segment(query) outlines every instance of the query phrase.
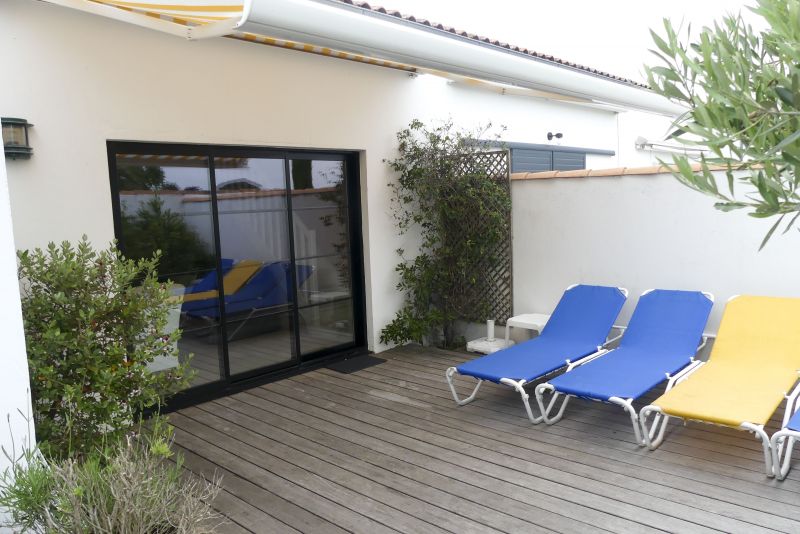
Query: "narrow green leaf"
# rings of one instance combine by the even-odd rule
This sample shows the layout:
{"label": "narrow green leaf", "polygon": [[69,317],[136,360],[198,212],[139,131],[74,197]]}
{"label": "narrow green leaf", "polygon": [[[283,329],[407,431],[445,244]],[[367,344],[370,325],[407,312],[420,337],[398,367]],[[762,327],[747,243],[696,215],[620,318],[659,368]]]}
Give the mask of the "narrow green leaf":
{"label": "narrow green leaf", "polygon": [[783,220],[784,216],[781,216],[776,222],[770,229],[764,238],[759,248],[759,252],[763,249],[775,231]]}

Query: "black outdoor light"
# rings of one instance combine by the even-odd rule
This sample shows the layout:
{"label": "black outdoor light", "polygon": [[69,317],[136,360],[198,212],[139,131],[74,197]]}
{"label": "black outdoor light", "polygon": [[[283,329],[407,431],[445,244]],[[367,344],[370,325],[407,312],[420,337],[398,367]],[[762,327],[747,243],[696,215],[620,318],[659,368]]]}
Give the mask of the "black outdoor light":
{"label": "black outdoor light", "polygon": [[563,134],[559,132],[559,133],[548,132],[547,135],[548,142],[553,140],[553,138],[560,139],[563,137]]}
{"label": "black outdoor light", "polygon": [[28,129],[33,126],[24,119],[7,117],[3,117],[0,121],[2,122],[2,137],[5,155],[8,159],[28,159],[31,157],[33,150],[29,143]]}

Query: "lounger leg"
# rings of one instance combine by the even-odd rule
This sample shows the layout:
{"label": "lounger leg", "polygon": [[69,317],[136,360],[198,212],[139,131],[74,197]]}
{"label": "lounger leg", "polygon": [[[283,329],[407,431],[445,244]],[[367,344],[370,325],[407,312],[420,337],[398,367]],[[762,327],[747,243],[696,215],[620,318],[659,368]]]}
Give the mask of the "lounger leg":
{"label": "lounger leg", "polygon": [[[564,398],[557,413],[553,416],[550,415],[556,405],[557,400],[563,393],[556,392],[553,386],[548,383],[540,384],[536,387],[535,394],[540,411],[542,415],[542,419],[548,424],[553,424],[557,422],[562,418],[568,403],[571,397],[570,395],[564,395]],[[544,406],[544,395],[548,390],[552,395],[547,407]]]}
{"label": "lounger leg", "polygon": [[[647,446],[651,450],[655,450],[663,441],[669,417],[661,411],[659,407],[650,404],[642,409],[639,416],[641,429],[641,433],[643,445]],[[651,413],[655,413],[656,415],[650,428],[648,428],[647,421]]]}
{"label": "lounger leg", "polygon": [[470,395],[464,399],[460,399],[454,385],[452,376],[458,371],[455,367],[449,367],[446,372],[446,378],[455,402],[460,406],[467,404],[473,401],[483,381],[479,379],[474,389]]}
{"label": "lounger leg", "polygon": [[751,432],[755,434],[757,438],[761,441],[763,449],[766,468],[766,473],[768,477],[774,477],[775,475],[773,464],[773,454],[771,444],[769,437],[763,429],[763,426],[745,422],[740,425],[740,428]]}
{"label": "lounger leg", "polygon": [[632,403],[632,399],[624,399],[617,397],[611,397],[607,400],[612,403],[621,406],[629,414],[633,428],[636,442],[640,446],[645,445],[640,427],[639,417]]}
{"label": "lounger leg", "polygon": [[771,443],[773,463],[773,469],[778,480],[783,480],[786,476],[791,468],[791,460],[793,448],[796,440],[800,436],[797,432],[785,429],[775,433],[771,439]]}
{"label": "lounger leg", "polygon": [[526,382],[525,380],[517,381],[503,377],[500,382],[513,388],[520,394],[529,419],[534,424],[538,424],[543,420],[543,416],[534,416],[530,405],[528,393],[525,391],[524,386]]}

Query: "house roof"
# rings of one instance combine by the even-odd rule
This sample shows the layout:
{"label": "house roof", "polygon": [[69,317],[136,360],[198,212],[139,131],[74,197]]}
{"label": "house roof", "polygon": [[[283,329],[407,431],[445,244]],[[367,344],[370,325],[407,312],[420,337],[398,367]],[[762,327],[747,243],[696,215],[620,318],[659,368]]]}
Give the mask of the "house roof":
{"label": "house roof", "polygon": [[503,49],[507,51],[522,54],[537,60],[543,61],[570,68],[637,87],[648,88],[646,84],[612,74],[604,71],[546,54],[491,38],[472,33],[425,19],[402,13],[396,10],[389,9],[357,0],[332,0],[336,3],[346,4],[363,9],[401,19],[407,22],[418,24],[436,30],[461,37],[481,44]]}

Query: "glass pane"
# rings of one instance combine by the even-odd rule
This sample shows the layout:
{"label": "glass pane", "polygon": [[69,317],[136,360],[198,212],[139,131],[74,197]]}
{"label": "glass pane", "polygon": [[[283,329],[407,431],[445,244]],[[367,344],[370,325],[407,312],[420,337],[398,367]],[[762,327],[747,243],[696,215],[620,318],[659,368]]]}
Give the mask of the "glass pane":
{"label": "glass pane", "polygon": [[296,260],[298,295],[298,306],[311,305],[344,298],[349,298],[351,294],[351,287],[349,263],[348,259],[337,255],[312,259]]}
{"label": "glass pane", "polygon": [[295,252],[297,259],[337,254],[346,259],[349,255],[347,219],[348,215],[346,205],[340,208],[314,208],[298,209],[293,207],[293,217]]}
{"label": "glass pane", "polygon": [[230,371],[235,374],[272,365],[292,359],[290,317],[286,312],[294,301],[291,280],[291,269],[284,159],[242,158],[215,158],[215,167],[219,222],[220,245],[223,261],[232,264],[231,273],[225,277],[225,315]]}
{"label": "glass pane", "polygon": [[300,349],[302,354],[307,354],[324,349],[354,342],[353,311],[353,305],[352,300],[346,299],[320,305],[312,306],[300,309]]}
{"label": "glass pane", "polygon": [[316,207],[331,208],[345,206],[347,202],[344,161],[338,160],[321,160],[298,159],[290,161],[293,211]]}
{"label": "glass pane", "polygon": [[117,188],[120,195],[122,238],[126,256],[136,259],[151,257],[156,250],[161,250],[162,254],[159,266],[159,274],[187,287],[215,268],[213,223],[211,214],[210,183],[207,160],[203,158],[181,159],[187,156],[171,156],[119,154],[117,158]]}
{"label": "glass pane", "polygon": [[231,374],[237,374],[289,361],[293,356],[292,348],[294,335],[291,325],[291,312],[251,317],[234,321],[228,321],[227,325],[228,347],[230,370]]}
{"label": "glass pane", "polygon": [[185,361],[190,358],[190,365],[195,372],[195,376],[189,386],[194,386],[219,380],[221,375],[220,362],[220,350],[219,327],[211,325],[183,329],[181,340],[178,343],[181,361]]}
{"label": "glass pane", "polygon": [[[178,344],[183,359],[193,352],[198,356],[192,360],[192,366],[198,372],[192,385],[220,379],[220,356],[216,338],[219,319],[218,298],[218,274],[216,268],[215,249],[210,189],[210,175],[206,158],[202,156],[186,156],[118,154],[116,158],[117,168],[117,188],[120,197],[122,242],[126,256],[136,259],[151,257],[156,250],[162,251],[159,267],[160,278],[172,281],[171,291],[175,299],[168,321],[167,330],[181,328],[184,337]],[[178,365],[174,358],[164,357],[153,363],[151,370],[162,370]],[[224,265],[223,270],[229,269],[230,265]]]}

